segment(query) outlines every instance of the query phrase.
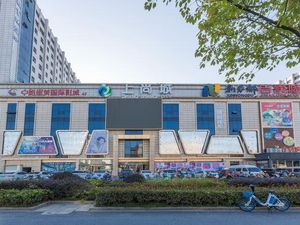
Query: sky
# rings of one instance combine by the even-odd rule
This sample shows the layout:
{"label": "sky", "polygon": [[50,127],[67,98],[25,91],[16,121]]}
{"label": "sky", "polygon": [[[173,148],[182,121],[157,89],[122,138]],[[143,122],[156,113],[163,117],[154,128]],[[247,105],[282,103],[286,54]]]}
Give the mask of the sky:
{"label": "sky", "polygon": [[[204,69],[199,70],[199,60],[193,56],[197,46],[197,27],[185,23],[177,9],[172,6],[159,5],[156,9],[150,12],[144,10],[144,0],[36,0],[44,15],[49,21],[50,26],[60,45],[77,76],[82,83],[224,83],[224,76],[218,74],[218,67],[208,66]],[[273,83],[293,73],[300,71],[300,65],[288,70],[283,63],[272,72],[266,71],[260,71],[251,83]]]}

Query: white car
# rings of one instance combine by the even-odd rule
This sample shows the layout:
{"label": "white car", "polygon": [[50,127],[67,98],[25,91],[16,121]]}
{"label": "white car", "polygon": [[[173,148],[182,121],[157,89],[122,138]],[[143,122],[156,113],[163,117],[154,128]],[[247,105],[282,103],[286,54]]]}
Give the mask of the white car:
{"label": "white car", "polygon": [[108,172],[104,170],[98,170],[100,171],[95,171],[92,176],[92,179],[102,180],[104,175]]}
{"label": "white car", "polygon": [[262,175],[264,174],[262,170],[256,166],[252,165],[234,165],[236,166],[231,166],[230,165],[229,170],[234,173],[239,173],[240,176],[248,177],[251,176],[257,176]]}
{"label": "white car", "polygon": [[145,179],[150,179],[154,178],[154,174],[149,170],[141,170],[141,175],[143,175]]}

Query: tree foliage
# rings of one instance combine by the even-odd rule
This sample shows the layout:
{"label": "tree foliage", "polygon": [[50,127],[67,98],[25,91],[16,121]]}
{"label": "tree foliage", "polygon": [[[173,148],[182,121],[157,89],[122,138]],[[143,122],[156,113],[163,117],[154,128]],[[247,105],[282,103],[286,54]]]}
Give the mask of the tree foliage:
{"label": "tree foliage", "polygon": [[186,22],[198,26],[199,30],[197,36],[199,45],[194,55],[200,59],[200,68],[204,68],[206,64],[215,65],[219,65],[219,73],[225,75],[227,82],[233,82],[238,79],[248,82],[252,80],[256,72],[263,69],[271,71],[281,62],[285,62],[288,68],[296,66],[300,61],[300,0],[147,0],[145,3],[145,9],[149,11],[155,8],[159,2],[168,5],[172,2],[178,8],[182,16]]}

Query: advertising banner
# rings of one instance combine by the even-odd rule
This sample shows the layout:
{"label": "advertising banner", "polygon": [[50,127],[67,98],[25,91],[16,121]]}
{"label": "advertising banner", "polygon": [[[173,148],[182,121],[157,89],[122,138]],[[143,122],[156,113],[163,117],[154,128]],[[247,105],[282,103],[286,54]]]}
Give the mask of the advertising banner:
{"label": "advertising banner", "polygon": [[293,126],[292,105],[290,102],[263,102],[261,103],[262,115],[262,122],[263,127],[289,127]]}
{"label": "advertising banner", "polygon": [[245,146],[249,154],[258,154],[259,152],[258,134],[259,133],[255,130],[241,130],[241,136],[245,144]]}
{"label": "advertising banner", "polygon": [[193,170],[212,171],[217,171],[222,169],[223,167],[224,169],[224,162],[162,162],[160,163],[155,163],[155,169],[159,170],[168,169],[188,169]]}
{"label": "advertising banner", "polygon": [[76,167],[76,163],[74,162],[50,162],[48,163],[42,163],[42,171],[53,172],[70,172],[75,171]]}
{"label": "advertising banner", "polygon": [[60,130],[56,132],[57,134],[58,141],[60,145],[63,155],[80,155],[84,146],[85,145],[88,134],[88,131],[72,131]]}
{"label": "advertising banner", "polygon": [[19,148],[18,154],[23,155],[57,155],[57,150],[54,139],[52,136],[24,136],[20,147]]}
{"label": "advertising banner", "polygon": [[288,151],[289,149],[293,149],[293,148],[295,144],[294,140],[294,136],[293,129],[291,128],[265,128],[263,129],[264,137],[264,147],[268,152],[270,149],[274,149]]}
{"label": "advertising banner", "polygon": [[19,131],[4,131],[3,136],[3,149],[2,154],[6,156],[9,156],[13,155],[18,144],[22,133]]}
{"label": "advertising banner", "polygon": [[218,136],[216,135],[212,135],[206,152],[208,154],[242,154],[244,153],[240,138],[239,136],[231,135],[222,135]]}
{"label": "advertising banner", "polygon": [[87,155],[99,155],[108,154],[108,131],[106,130],[94,130],[92,133],[88,146],[86,152]]}

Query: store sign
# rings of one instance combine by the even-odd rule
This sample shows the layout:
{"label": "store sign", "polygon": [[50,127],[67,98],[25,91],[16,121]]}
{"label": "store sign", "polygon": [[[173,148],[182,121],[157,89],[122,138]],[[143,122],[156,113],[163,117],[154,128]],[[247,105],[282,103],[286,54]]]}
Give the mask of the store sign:
{"label": "store sign", "polygon": [[181,153],[178,142],[177,136],[174,130],[161,130],[159,133],[159,153],[162,155],[177,155],[181,154]]}
{"label": "store sign", "polygon": [[266,151],[268,153],[300,153],[300,146],[293,146],[295,147],[291,147],[287,149],[285,147],[284,149],[280,148],[267,148]]}
{"label": "store sign", "polygon": [[212,135],[206,152],[208,154],[243,154],[243,149],[240,138],[239,136],[230,135],[226,136],[220,136]]}
{"label": "store sign", "polygon": [[93,130],[88,146],[86,152],[87,155],[101,155],[108,154],[108,131],[106,130]]}
{"label": "store sign", "polygon": [[245,146],[249,154],[258,154],[259,152],[258,134],[259,133],[255,130],[241,130],[241,136],[245,144]]}
{"label": "store sign", "polygon": [[186,155],[192,155],[203,154],[205,149],[204,149],[206,145],[209,135],[209,131],[178,131],[179,137],[183,147],[183,149]]}
{"label": "store sign", "polygon": [[226,85],[225,88],[225,96],[228,97],[243,97],[241,98],[250,97],[254,97],[257,95],[257,91],[258,91],[257,85]]}
{"label": "store sign", "polygon": [[53,137],[51,136],[23,136],[22,142],[20,148],[19,146],[18,154],[23,155],[57,155],[57,150],[55,142]]}
{"label": "store sign", "polygon": [[42,163],[42,171],[53,172],[71,172],[75,171],[76,167],[76,163],[74,162],[48,162],[46,163]]}
{"label": "store sign", "polygon": [[261,104],[263,127],[290,127],[293,125],[292,106],[291,102],[262,102]]}
{"label": "store sign", "polygon": [[210,96],[211,97],[215,97],[219,95],[221,91],[221,85],[219,84],[208,84],[210,85],[205,85],[202,90],[202,97],[206,97]]}
{"label": "store sign", "polygon": [[85,144],[88,135],[88,131],[74,131],[58,130],[60,131],[56,131],[57,136],[61,151],[63,155],[79,155],[81,154]]}
{"label": "store sign", "polygon": [[99,95],[102,97],[107,97],[111,96],[112,92],[112,90],[109,86],[105,85],[101,85],[99,89],[98,90]]}
{"label": "store sign", "polygon": [[300,95],[300,85],[290,84],[292,85],[258,85],[258,90],[260,98],[261,97],[299,97]]}
{"label": "store sign", "polygon": [[13,155],[18,144],[21,136],[22,132],[18,131],[4,131],[3,134],[3,147],[2,154],[5,156],[9,156]]}

